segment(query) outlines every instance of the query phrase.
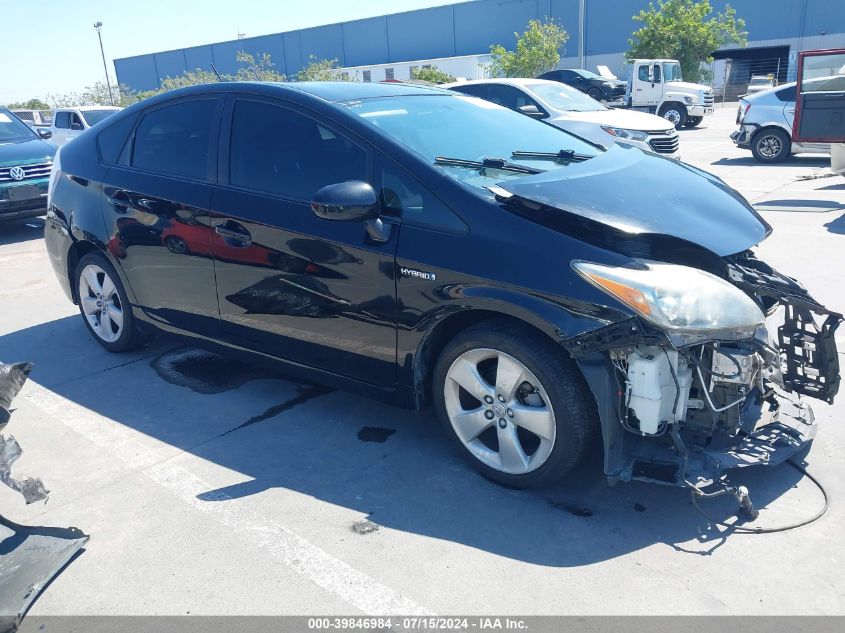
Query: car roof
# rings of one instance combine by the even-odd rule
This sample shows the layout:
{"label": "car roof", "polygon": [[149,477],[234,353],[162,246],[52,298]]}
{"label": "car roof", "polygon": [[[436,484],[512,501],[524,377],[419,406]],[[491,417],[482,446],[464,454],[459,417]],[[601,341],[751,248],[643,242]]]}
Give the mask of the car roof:
{"label": "car roof", "polygon": [[559,82],[541,79],[523,78],[492,78],[486,79],[472,80],[445,84],[441,87],[448,88],[452,88],[467,85],[474,85],[493,84],[510,85],[518,87],[527,87],[531,85],[540,84],[544,83],[549,84],[559,85]]}
{"label": "car roof", "polygon": [[54,109],[56,112],[61,111],[81,111],[81,112],[97,110],[121,110],[122,108],[116,106],[98,105],[90,105],[86,106],[68,106]]}
{"label": "car roof", "polygon": [[286,89],[291,89],[305,92],[329,101],[340,102],[351,101],[361,99],[394,96],[416,95],[438,93],[449,94],[444,90],[437,87],[415,84],[388,82],[371,83],[367,82],[350,82],[289,82],[271,84]]}

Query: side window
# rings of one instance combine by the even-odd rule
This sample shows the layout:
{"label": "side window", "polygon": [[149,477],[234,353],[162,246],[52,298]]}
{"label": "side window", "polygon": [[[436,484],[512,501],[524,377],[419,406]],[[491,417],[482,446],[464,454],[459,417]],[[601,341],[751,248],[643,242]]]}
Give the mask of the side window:
{"label": "side window", "polygon": [[97,140],[101,161],[107,165],[113,165],[117,162],[137,117],[135,116],[126,116],[121,118],[104,129],[98,135]]}
{"label": "side window", "polygon": [[642,65],[638,67],[638,80],[646,82],[650,81],[649,80],[648,71],[649,69],[647,65]]}
{"label": "side window", "polygon": [[55,128],[70,129],[70,112],[57,112],[55,115]]}
{"label": "side window", "polygon": [[231,184],[299,200],[310,201],[316,191],[327,185],[352,180],[367,180],[367,152],[336,132],[301,114],[270,103],[247,100],[235,100],[231,133],[229,168],[229,179]]}
{"label": "side window", "polygon": [[567,70],[558,71],[557,77],[554,77],[558,80],[566,82],[570,82],[576,79],[577,75],[571,71]]}
{"label": "side window", "polygon": [[794,85],[777,91],[776,90],[775,94],[778,99],[783,102],[793,102],[796,100],[797,90],[797,86]]}
{"label": "side window", "polygon": [[653,73],[654,73],[653,77],[655,83],[660,83],[661,81],[661,68],[659,64],[655,64],[654,67]]}
{"label": "side window", "polygon": [[216,99],[202,99],[183,102],[155,109],[144,115],[135,133],[131,162],[132,166],[147,171],[201,180],[207,179],[209,170],[210,142],[212,138],[212,127],[215,122]]}
{"label": "side window", "polygon": [[76,113],[71,113],[71,124],[70,126],[72,130],[84,130],[84,125],[80,116]]}
{"label": "side window", "polygon": [[489,89],[489,94],[488,99],[493,102],[511,109],[516,110],[526,105],[533,105],[539,108],[538,104],[530,97],[520,90],[511,86],[490,84]]}
{"label": "side window", "polygon": [[377,163],[376,174],[379,197],[384,215],[402,218],[403,223],[456,233],[465,233],[467,228],[463,221],[433,194],[406,171],[388,159],[384,158]]}
{"label": "side window", "polygon": [[455,87],[455,90],[464,94],[481,98],[486,100],[488,91],[488,86],[484,84],[472,84],[468,85]]}

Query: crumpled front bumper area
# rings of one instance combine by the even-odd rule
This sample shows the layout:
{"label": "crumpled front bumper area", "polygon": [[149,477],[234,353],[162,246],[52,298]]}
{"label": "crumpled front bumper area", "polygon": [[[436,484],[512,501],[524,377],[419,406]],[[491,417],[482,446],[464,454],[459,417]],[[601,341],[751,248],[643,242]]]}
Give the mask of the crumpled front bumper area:
{"label": "crumpled front bumper area", "polygon": [[760,328],[752,340],[710,340],[675,349],[665,333],[636,316],[561,341],[578,363],[597,401],[605,451],[605,472],[611,481],[641,480],[700,489],[724,480],[725,471],[755,465],[778,465],[808,446],[817,433],[814,415],[804,396],[832,403],[840,385],[839,364],[834,334],[844,318],[815,301],[798,282],[781,274],[748,253],[726,258],[726,276],[732,283],[756,299],[767,316],[768,329]]}

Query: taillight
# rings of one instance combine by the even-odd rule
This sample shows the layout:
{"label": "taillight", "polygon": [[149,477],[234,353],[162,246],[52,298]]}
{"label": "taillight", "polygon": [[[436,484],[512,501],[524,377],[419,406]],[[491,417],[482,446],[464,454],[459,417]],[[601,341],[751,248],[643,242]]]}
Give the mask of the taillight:
{"label": "taillight", "polygon": [[745,106],[744,110],[742,109],[742,105],[740,105],[740,111],[739,113],[737,122],[740,123],[744,120],[748,113],[751,107],[751,103],[747,103]]}

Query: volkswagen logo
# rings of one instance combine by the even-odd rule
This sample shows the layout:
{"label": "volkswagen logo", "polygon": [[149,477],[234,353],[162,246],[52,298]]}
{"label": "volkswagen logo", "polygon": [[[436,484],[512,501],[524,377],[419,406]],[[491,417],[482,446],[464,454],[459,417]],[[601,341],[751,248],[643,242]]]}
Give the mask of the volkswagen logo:
{"label": "volkswagen logo", "polygon": [[15,166],[10,169],[10,175],[13,180],[20,181],[24,179],[26,174],[23,168],[19,166]]}

